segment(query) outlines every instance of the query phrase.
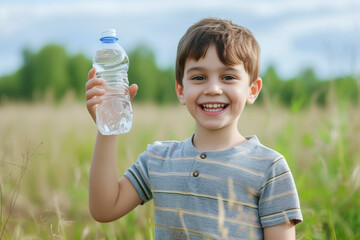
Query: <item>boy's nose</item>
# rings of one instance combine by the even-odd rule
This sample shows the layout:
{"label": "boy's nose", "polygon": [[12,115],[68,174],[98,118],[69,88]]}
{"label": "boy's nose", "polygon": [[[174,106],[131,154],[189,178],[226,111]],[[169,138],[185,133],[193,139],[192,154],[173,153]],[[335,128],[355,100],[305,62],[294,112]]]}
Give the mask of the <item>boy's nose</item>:
{"label": "boy's nose", "polygon": [[222,89],[218,82],[214,81],[209,81],[205,89],[204,90],[204,94],[209,95],[218,95],[222,94]]}

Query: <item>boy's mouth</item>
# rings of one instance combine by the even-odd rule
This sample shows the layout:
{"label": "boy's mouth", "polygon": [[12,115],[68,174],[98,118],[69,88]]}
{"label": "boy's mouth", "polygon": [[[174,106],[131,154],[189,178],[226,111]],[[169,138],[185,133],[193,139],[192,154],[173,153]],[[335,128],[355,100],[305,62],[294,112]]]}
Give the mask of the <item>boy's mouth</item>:
{"label": "boy's mouth", "polygon": [[200,106],[204,111],[209,112],[216,112],[224,110],[228,105],[229,104],[217,103],[211,103],[207,104],[200,104]]}

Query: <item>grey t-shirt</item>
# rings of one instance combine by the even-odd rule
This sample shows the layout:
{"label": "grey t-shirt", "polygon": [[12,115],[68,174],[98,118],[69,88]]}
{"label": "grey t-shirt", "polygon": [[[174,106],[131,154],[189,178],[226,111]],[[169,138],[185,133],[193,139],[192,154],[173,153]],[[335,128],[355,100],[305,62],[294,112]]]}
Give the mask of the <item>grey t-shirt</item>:
{"label": "grey t-shirt", "polygon": [[200,152],[192,145],[192,137],[182,142],[172,141],[155,142],[147,147],[146,151],[139,155],[138,161],[129,168],[125,175],[133,184],[139,195],[144,202],[154,199],[155,216],[155,239],[218,239],[222,237],[229,239],[263,239],[263,228],[281,224],[293,219],[296,224],[302,221],[299,200],[295,184],[286,160],[277,152],[262,145],[256,136],[252,136],[242,144],[223,151],[214,151]]}

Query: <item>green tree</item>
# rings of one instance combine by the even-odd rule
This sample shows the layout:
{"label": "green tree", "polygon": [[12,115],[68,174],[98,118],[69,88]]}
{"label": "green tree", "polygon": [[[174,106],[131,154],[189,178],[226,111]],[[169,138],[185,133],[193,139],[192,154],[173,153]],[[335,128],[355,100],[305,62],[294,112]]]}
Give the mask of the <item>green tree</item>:
{"label": "green tree", "polygon": [[138,84],[139,88],[136,98],[137,101],[155,101],[156,92],[159,91],[158,88],[162,88],[161,84],[159,84],[160,80],[160,72],[156,64],[154,54],[147,46],[141,45],[129,53],[130,62],[128,75],[130,84],[134,83]]}
{"label": "green tree", "polygon": [[36,82],[35,77],[35,73],[36,55],[31,52],[28,48],[25,48],[22,53],[23,61],[23,65],[20,70],[19,85],[19,92],[22,98],[29,100],[33,99],[34,89],[35,91],[36,85],[35,87]]}
{"label": "green tree", "polygon": [[177,100],[175,88],[175,73],[174,68],[168,68],[168,69],[161,71],[161,73],[159,77],[159,84],[158,82],[159,87],[157,89],[155,98],[158,103],[172,103],[177,102]]}
{"label": "green tree", "polygon": [[282,84],[283,82],[280,78],[278,74],[274,65],[269,65],[265,72],[262,74],[263,86],[259,96],[258,101],[269,101],[276,102],[279,100],[280,96],[280,92],[283,86]]}
{"label": "green tree", "polygon": [[35,92],[39,92],[41,99],[44,95],[48,88],[54,95],[54,99],[57,101],[61,100],[65,93],[68,89],[69,84],[68,61],[68,57],[64,48],[60,46],[54,45],[47,45],[37,54],[34,68],[35,84],[36,87]]}
{"label": "green tree", "polygon": [[20,75],[20,71],[18,71],[13,74],[8,75],[1,77],[0,78],[0,101],[4,99],[13,99],[11,100],[19,99],[21,96],[19,89],[20,87],[19,81]]}
{"label": "green tree", "polygon": [[339,99],[339,101],[344,101],[346,105],[349,102],[357,102],[359,98],[359,87],[357,81],[354,77],[348,76],[344,76],[336,79],[334,83],[337,99]]}
{"label": "green tree", "polygon": [[69,59],[69,76],[70,80],[69,83],[69,87],[74,90],[75,94],[78,99],[83,99],[84,97],[85,85],[88,71],[91,69],[92,65],[91,61],[83,55],[79,54],[74,56]]}
{"label": "green tree", "polygon": [[291,105],[294,107],[299,108],[302,106],[308,105],[313,95],[317,89],[318,85],[318,80],[313,69],[312,68],[308,68],[303,70],[294,78],[289,81],[292,95],[290,101]]}

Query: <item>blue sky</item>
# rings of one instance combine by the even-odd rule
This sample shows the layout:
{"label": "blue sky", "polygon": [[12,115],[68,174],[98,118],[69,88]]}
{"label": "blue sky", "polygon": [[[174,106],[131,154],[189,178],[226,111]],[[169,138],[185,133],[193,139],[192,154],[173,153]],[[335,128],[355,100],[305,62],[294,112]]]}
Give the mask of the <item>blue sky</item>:
{"label": "blue sky", "polygon": [[220,0],[216,1],[206,0],[155,0],[151,1],[141,0],[106,0],[102,1],[94,0],[67,0],[63,1],[27,0],[2,0],[0,4],[0,75],[11,73],[17,69],[22,63],[21,51],[26,47],[38,52],[45,44],[53,43],[60,44],[66,48],[69,54],[83,53],[90,58],[97,47],[99,34],[103,29],[114,28],[118,30],[120,43],[125,50],[129,51],[140,44],[146,44],[155,51],[157,59],[159,65],[166,67],[174,65],[177,44],[179,40],[189,26],[204,17],[214,17],[228,19],[251,30],[257,39],[262,50],[262,67],[263,71],[271,63],[276,66],[280,75],[284,77],[292,77],[305,67],[313,66],[320,77],[329,78],[344,74],[360,74],[360,0],[352,0]]}

